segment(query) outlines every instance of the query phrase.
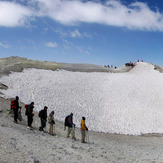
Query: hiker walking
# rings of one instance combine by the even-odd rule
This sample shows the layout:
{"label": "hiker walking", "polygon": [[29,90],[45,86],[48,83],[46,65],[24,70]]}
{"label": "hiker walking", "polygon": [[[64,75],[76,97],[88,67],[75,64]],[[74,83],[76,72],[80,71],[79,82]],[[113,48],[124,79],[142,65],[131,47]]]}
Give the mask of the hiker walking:
{"label": "hiker walking", "polygon": [[49,115],[48,121],[49,121],[50,128],[49,129],[49,134],[53,135],[53,125],[55,124],[54,117],[54,111],[52,111]]}
{"label": "hiker walking", "polygon": [[88,128],[86,126],[85,121],[85,117],[82,117],[81,124],[81,143],[85,143],[86,131],[87,130],[88,132]]}
{"label": "hiker walking", "polygon": [[26,113],[28,121],[28,125],[27,128],[32,129],[33,116],[34,116],[33,110],[34,106],[34,102],[31,102],[30,106],[29,104],[26,111]]}
{"label": "hiker walking", "polygon": [[19,106],[19,98],[17,95],[14,101],[11,101],[11,108],[14,112],[14,122],[17,123],[19,122],[17,122],[18,116],[18,112],[19,108],[22,108],[20,107]]}
{"label": "hiker walking", "polygon": [[72,135],[72,139],[76,140],[74,139],[76,139],[75,136],[74,132],[75,126],[75,124],[73,122],[73,113],[72,113],[66,117],[65,120],[65,128],[67,126],[68,127],[67,134],[67,138],[69,138],[70,133]]}
{"label": "hiker walking", "polygon": [[44,127],[46,127],[47,115],[47,111],[48,107],[46,106],[45,105],[44,109],[39,112],[40,122],[41,120],[41,126],[39,128],[40,131],[44,131]]}

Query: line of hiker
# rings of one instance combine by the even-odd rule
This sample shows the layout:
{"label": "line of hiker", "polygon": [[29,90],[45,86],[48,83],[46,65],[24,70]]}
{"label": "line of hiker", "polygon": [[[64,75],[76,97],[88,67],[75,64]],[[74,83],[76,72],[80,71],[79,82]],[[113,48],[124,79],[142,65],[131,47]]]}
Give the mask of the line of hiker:
{"label": "line of hiker", "polygon": [[[48,118],[49,128],[49,133],[50,135],[54,135],[54,133],[53,129],[55,124],[54,115],[54,111],[51,111],[51,112],[48,117],[47,114],[48,107],[44,106],[44,109],[40,110],[38,114],[38,115],[40,119],[41,125],[39,128],[39,130],[44,132],[44,128],[46,127],[47,118]],[[75,126],[76,126],[73,122],[73,113],[69,114],[71,115],[66,116],[64,124],[64,129],[65,131],[67,126],[67,138],[69,138],[71,134],[71,137],[74,140],[76,140],[75,133]],[[17,95],[14,101],[13,99],[11,102],[11,112],[13,109],[14,115],[14,122],[18,124],[17,119],[22,120],[21,113],[21,108],[19,105],[19,98]],[[29,103],[31,104],[26,104],[25,107],[25,114],[27,117],[27,124],[28,124],[27,128],[33,130],[33,128],[32,126],[34,113],[33,112],[34,106],[34,102]],[[88,131],[88,129],[85,123],[85,117],[82,117],[81,124],[81,141],[82,143],[86,143],[86,131]],[[20,112],[19,110],[20,108]]]}

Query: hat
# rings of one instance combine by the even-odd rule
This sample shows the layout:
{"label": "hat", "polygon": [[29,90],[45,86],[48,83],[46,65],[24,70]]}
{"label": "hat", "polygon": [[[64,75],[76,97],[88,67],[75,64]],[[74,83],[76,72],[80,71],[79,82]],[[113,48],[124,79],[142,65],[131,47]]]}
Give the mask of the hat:
{"label": "hat", "polygon": [[82,117],[82,120],[85,120],[85,117]]}
{"label": "hat", "polygon": [[44,106],[44,109],[48,109],[48,107],[46,106]]}

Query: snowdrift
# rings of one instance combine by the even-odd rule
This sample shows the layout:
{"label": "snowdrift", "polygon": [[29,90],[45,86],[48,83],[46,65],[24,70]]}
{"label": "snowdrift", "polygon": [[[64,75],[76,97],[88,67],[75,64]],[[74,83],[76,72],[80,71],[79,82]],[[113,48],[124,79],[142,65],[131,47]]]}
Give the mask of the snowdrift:
{"label": "snowdrift", "polygon": [[124,73],[104,73],[94,72],[90,73],[82,72],[73,72],[61,70],[61,71],[42,70],[34,69],[26,69],[22,72],[14,72],[8,76],[4,76],[0,78],[0,82],[7,85],[9,89],[0,91],[5,95],[0,95],[6,98],[9,98],[18,95],[23,103],[28,103],[34,100],[35,104],[35,110],[41,110],[46,104],[49,108],[49,112],[54,109],[55,113],[55,117],[57,120],[64,121],[65,116],[73,111],[74,115],[74,124],[75,122],[79,128],[82,115],[85,116],[88,128],[95,131],[114,133],[122,134],[137,135],[149,133],[163,133],[163,74],[154,70],[154,66],[149,63],[143,63],[139,62],[131,71]]}

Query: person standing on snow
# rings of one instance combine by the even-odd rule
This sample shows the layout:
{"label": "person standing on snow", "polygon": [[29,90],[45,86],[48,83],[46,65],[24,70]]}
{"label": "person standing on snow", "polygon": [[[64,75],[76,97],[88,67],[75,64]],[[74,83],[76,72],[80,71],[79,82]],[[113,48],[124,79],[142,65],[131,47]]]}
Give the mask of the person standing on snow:
{"label": "person standing on snow", "polygon": [[75,124],[73,122],[73,113],[72,113],[66,117],[65,120],[65,128],[67,126],[68,127],[67,134],[67,138],[69,138],[70,133],[72,135],[72,139],[76,140],[74,139],[76,139],[75,136],[74,132]]}
{"label": "person standing on snow", "polygon": [[48,117],[50,127],[49,130],[49,134],[53,135],[53,125],[55,124],[54,117],[54,111],[52,111],[49,115],[49,119]]}
{"label": "person standing on snow", "polygon": [[13,102],[14,104],[13,103],[13,108],[12,108],[14,112],[14,122],[17,123],[19,122],[17,122],[18,116],[18,111],[20,107],[19,106],[19,97],[17,95],[15,99]]}
{"label": "person standing on snow", "polygon": [[45,105],[44,109],[39,112],[39,116],[41,121],[41,125],[39,129],[40,131],[44,131],[44,127],[46,127],[47,115],[47,111],[48,107],[46,106]]}
{"label": "person standing on snow", "polygon": [[27,112],[26,113],[28,121],[28,125],[27,128],[32,129],[33,115],[34,117],[33,110],[34,106],[34,102],[30,102],[32,103],[27,107]]}
{"label": "person standing on snow", "polygon": [[88,130],[87,126],[86,128],[85,120],[85,117],[82,117],[81,124],[81,143],[85,143],[85,139],[86,133],[85,134],[86,130]]}

